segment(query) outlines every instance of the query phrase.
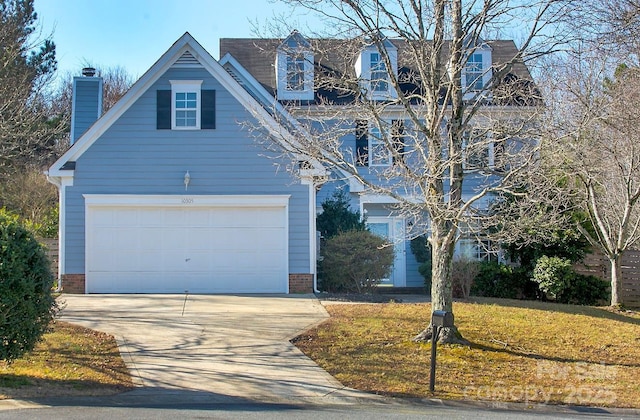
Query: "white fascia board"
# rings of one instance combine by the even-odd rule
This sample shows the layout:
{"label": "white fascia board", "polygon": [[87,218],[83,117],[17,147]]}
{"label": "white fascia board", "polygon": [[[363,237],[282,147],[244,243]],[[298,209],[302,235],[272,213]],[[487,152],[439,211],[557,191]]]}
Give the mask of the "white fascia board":
{"label": "white fascia board", "polygon": [[393,197],[387,195],[369,194],[360,194],[360,200],[361,204],[394,204],[399,202]]}
{"label": "white fascia board", "polygon": [[52,171],[45,171],[45,174],[48,181],[49,182],[59,188],[59,189],[64,186],[73,186],[74,174],[74,170],[65,170],[63,171],[54,171],[57,173],[52,173]]}
{"label": "white fascia board", "polygon": [[291,195],[138,195],[116,194],[83,194],[86,206],[111,206],[134,207],[156,207],[160,206],[165,207],[287,207]]}

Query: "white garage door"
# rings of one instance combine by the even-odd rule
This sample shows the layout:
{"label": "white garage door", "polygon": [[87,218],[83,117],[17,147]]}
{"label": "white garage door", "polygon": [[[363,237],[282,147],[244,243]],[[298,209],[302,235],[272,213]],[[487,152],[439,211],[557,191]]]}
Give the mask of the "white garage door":
{"label": "white garage door", "polygon": [[203,196],[188,197],[166,196],[88,196],[86,200],[86,293],[218,293],[286,293],[288,289],[287,196]]}

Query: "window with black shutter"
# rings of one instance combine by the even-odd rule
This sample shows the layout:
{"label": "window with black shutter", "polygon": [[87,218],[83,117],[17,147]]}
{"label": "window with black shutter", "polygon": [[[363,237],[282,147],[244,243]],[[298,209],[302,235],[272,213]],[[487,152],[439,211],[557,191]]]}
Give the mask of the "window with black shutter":
{"label": "window with black shutter", "polygon": [[215,117],[215,90],[202,90],[201,95],[201,129],[215,129],[216,120]]}
{"label": "window with black shutter", "polygon": [[215,90],[201,90],[200,85],[203,81],[197,81],[171,80],[172,90],[157,90],[157,129],[175,129],[179,130],[190,129],[215,129],[216,125],[216,94]]}
{"label": "window with black shutter", "polygon": [[403,161],[404,159],[405,146],[404,131],[404,120],[393,120],[391,130],[392,128],[392,143],[394,150],[394,154],[393,158],[394,162]]}
{"label": "window with black shutter", "polygon": [[356,141],[356,165],[361,166],[368,166],[368,122],[365,120],[357,120],[356,123],[355,133]]}
{"label": "window with black shutter", "polygon": [[172,122],[171,109],[172,94],[171,90],[157,90],[157,129],[171,129],[171,120]]}

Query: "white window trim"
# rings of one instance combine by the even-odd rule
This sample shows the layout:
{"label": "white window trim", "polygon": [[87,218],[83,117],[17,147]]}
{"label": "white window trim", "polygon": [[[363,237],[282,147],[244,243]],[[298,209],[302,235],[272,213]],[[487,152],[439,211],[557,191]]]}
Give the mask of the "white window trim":
{"label": "white window trim", "polygon": [[487,152],[487,163],[486,167],[480,167],[468,168],[468,162],[469,156],[467,152],[467,146],[469,137],[465,135],[463,138],[463,145],[462,149],[463,157],[463,170],[470,172],[481,172],[486,169],[495,169],[495,157],[493,136],[491,132],[486,132],[484,141],[486,142]]}
{"label": "white window trim", "polygon": [[[285,88],[288,91],[296,92],[300,92],[305,90],[306,75],[305,68],[305,62],[304,55],[294,54],[290,54],[286,56],[286,65]],[[296,78],[300,76],[302,77],[302,82],[295,87],[290,83],[293,78],[292,75]],[[293,71],[289,70],[291,65],[293,67]],[[300,64],[302,64],[301,69],[299,67]]]}
{"label": "white window trim", "polygon": [[[462,84],[464,92],[464,99],[467,100],[471,99],[477,95],[481,94],[486,97],[488,93],[487,87],[492,77],[492,53],[491,49],[487,47],[488,48],[479,48],[471,52],[465,59],[462,70]],[[481,90],[467,88],[467,77],[466,70],[468,57],[474,54],[478,54],[482,56],[482,83],[483,89]]]}
{"label": "white window trim", "polygon": [[[377,52],[371,52],[369,55],[370,77],[370,87],[373,94],[378,94],[387,93],[389,90],[389,83],[390,83],[388,71],[381,55]],[[375,54],[377,57],[376,68],[374,68],[373,58]],[[386,89],[380,89],[381,86],[386,86]],[[378,75],[382,75],[383,73],[384,77],[378,77]]]}
{"label": "white window trim", "polygon": [[[314,64],[314,56],[311,51],[303,50],[279,49],[276,55],[276,66],[277,98],[280,100],[314,100]],[[303,80],[302,89],[295,90],[289,89],[288,78],[288,62],[291,57],[294,61],[298,57],[302,57],[304,65]]]}
{"label": "white window trim", "polygon": [[[171,86],[171,130],[199,130],[201,125],[201,92],[202,80],[170,80]],[[176,126],[176,93],[192,93],[196,93],[196,126]]]}
{"label": "white window trim", "polygon": [[[389,69],[386,69],[387,73],[386,83],[387,85],[387,90],[374,90],[374,82],[372,79],[371,54],[379,54],[381,63],[386,67],[386,63],[384,63],[382,54],[376,48],[367,48],[361,52],[355,64],[356,70],[356,74],[360,79],[360,86],[366,93],[368,98],[375,101],[382,100],[388,100],[397,99],[398,95],[396,90],[392,85]],[[397,77],[397,50],[389,48],[387,50],[394,74]]]}
{"label": "white window trim", "polygon": [[[376,126],[370,125],[369,127],[367,139],[368,139],[368,163],[369,167],[388,167],[392,166],[393,162],[393,157],[391,151],[388,146],[389,142],[385,142],[385,141],[382,137],[383,134],[380,129]],[[374,163],[374,145],[378,144],[382,144],[384,147],[388,157],[386,163]],[[374,136],[374,131],[377,133],[378,137]],[[391,136],[390,131],[386,135]]]}

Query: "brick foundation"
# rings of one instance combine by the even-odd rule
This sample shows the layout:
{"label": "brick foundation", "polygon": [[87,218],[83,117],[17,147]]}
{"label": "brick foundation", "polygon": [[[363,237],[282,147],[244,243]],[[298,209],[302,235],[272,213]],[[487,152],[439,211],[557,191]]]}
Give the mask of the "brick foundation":
{"label": "brick foundation", "polygon": [[296,294],[309,293],[313,293],[313,274],[296,273],[298,274],[289,274],[289,293]]}
{"label": "brick foundation", "polygon": [[62,292],[70,294],[85,294],[85,274],[63,274],[62,277]]}
{"label": "brick foundation", "polygon": [[[289,293],[296,294],[309,293],[313,293],[313,274],[298,273],[289,275]],[[62,277],[62,292],[70,294],[85,294],[85,274],[64,274]]]}

